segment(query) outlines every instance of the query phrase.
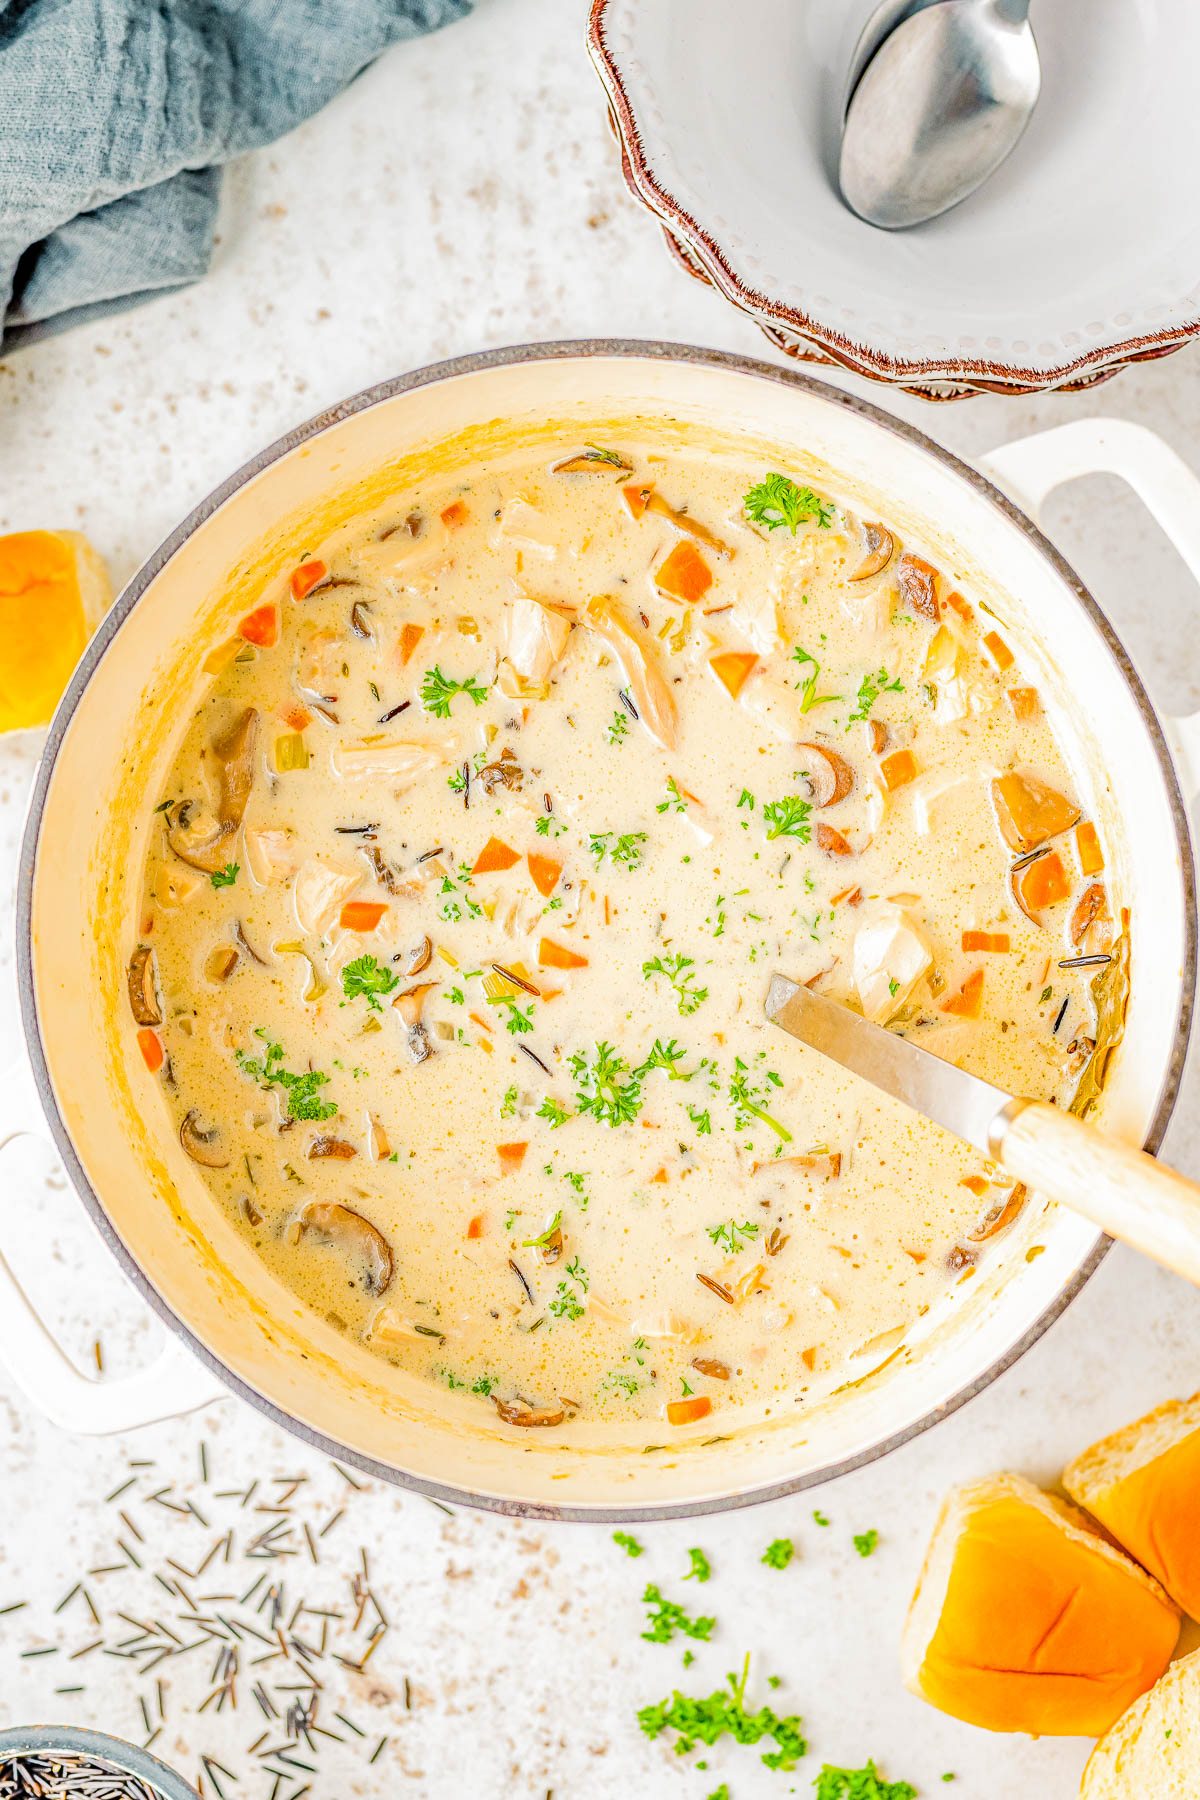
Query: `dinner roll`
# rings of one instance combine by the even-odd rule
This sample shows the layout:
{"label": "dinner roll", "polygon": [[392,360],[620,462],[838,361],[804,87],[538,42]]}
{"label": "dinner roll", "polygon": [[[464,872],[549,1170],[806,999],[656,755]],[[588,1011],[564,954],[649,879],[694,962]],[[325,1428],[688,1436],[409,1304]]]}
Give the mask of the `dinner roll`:
{"label": "dinner roll", "polygon": [[1193,1800],[1200,1791],[1200,1651],[1173,1664],[1152,1689],[1129,1708],[1096,1747],[1083,1773],[1080,1800]]}
{"label": "dinner roll", "polygon": [[1160,1582],[1179,1606],[1192,1617],[1200,1618],[1200,1393],[1187,1400],[1166,1402],[1130,1425],[1091,1446],[1063,1472],[1063,1486]]}
{"label": "dinner roll", "polygon": [[47,723],[93,631],[112,599],[111,588],[104,565],[86,538],[79,533],[35,530],[0,536],[0,642],[4,647],[0,662],[0,731],[39,726]]}
{"label": "dinner roll", "polygon": [[946,1713],[987,1729],[1041,1735],[1100,1735],[1159,1677],[1179,1637],[1179,1614],[1157,1582],[1103,1538],[1069,1503],[1039,1490],[1019,1475],[1007,1473],[959,1487],[949,1493],[934,1532],[904,1630],[900,1655],[908,1688]]}

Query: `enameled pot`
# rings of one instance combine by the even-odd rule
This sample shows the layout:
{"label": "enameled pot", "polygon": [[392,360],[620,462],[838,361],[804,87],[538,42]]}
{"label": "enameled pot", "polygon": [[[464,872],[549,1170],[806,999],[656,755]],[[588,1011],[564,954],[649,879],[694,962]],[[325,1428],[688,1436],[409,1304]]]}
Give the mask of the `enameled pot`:
{"label": "enameled pot", "polygon": [[[8,1271],[0,1264],[0,1356],[58,1422],[78,1430],[114,1430],[194,1407],[233,1390],[286,1428],[367,1472],[447,1500],[551,1517],[602,1520],[660,1517],[748,1504],[814,1484],[884,1453],[955,1409],[1008,1367],[1058,1316],[1104,1255],[1106,1240],[1077,1215],[1033,1203],[932,1322],[913,1330],[900,1353],[862,1358],[837,1394],[718,1439],[677,1441],[649,1456],[611,1433],[597,1442],[512,1430],[456,1396],[438,1395],[346,1341],[278,1284],[220,1214],[177,1144],[154,1083],[137,1056],[123,995],[152,805],[201,685],[199,648],[223,636],[295,552],[423,470],[473,460],[524,439],[650,420],[694,439],[741,444],[771,467],[816,455],[865,517],[882,516],[987,584],[1004,619],[1023,636],[1089,809],[1109,821],[1115,891],[1132,909],[1132,1001],[1102,1106],[1109,1130],[1156,1149],[1176,1096],[1194,1003],[1194,875],[1184,800],[1167,738],[1122,646],[1084,587],[1030,520],[1040,498],[1059,481],[1100,468],[1129,478],[1200,574],[1200,482],[1151,434],[1116,422],[1081,421],[997,452],[985,477],[882,411],[787,369],[681,345],[600,341],[523,347],[448,362],[384,383],[301,426],[234,475],[177,529],[119,598],[91,644],[54,719],[34,788],[22,854],[18,914],[19,982],[33,1086],[0,1086],[0,1145],[43,1112],[82,1202],[133,1283],[176,1334],[157,1365],[122,1382],[85,1380],[50,1341]],[[1193,720],[1171,728],[1185,786],[1198,733]],[[1022,496],[1023,512],[993,482]]]}

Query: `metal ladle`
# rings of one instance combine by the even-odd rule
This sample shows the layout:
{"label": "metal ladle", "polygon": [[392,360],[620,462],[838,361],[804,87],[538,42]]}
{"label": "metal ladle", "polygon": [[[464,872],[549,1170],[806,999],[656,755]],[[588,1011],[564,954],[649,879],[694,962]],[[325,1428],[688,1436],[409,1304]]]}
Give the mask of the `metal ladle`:
{"label": "metal ladle", "polygon": [[1027,123],[1040,93],[1040,60],[1028,17],[1029,0],[884,0],[869,20],[851,61],[839,169],[841,193],[848,206],[864,220],[889,230],[903,229],[937,216],[970,195],[1011,152]]}

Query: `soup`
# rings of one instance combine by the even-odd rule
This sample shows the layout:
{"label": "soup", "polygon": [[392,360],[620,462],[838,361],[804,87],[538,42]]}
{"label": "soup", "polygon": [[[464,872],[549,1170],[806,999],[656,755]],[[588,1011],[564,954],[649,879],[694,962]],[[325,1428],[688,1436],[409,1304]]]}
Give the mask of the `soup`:
{"label": "soup", "polygon": [[873,1368],[1000,1243],[1026,1197],[974,1151],[766,1024],[762,1006],[773,971],[811,984],[996,1084],[1083,1110],[1094,1100],[1120,1019],[1126,965],[1096,825],[1087,819],[1017,642],[987,601],[886,526],[775,469],[626,439],[510,456],[396,500],[298,556],[226,642],[203,648],[209,689],[183,734],[158,812],[129,979],[133,1026],[185,1148],[214,1198],[280,1280],[358,1343],[517,1429],[622,1420],[659,1442],[664,1431],[706,1434],[792,1408]]}

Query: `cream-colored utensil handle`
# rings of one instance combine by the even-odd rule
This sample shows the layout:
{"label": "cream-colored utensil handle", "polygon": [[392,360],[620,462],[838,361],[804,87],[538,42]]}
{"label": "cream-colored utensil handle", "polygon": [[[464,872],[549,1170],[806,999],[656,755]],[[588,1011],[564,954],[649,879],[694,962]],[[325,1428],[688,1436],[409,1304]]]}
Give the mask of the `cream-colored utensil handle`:
{"label": "cream-colored utensil handle", "polygon": [[1200,1186],[1135,1148],[1119,1142],[1057,1107],[1031,1100],[1005,1109],[992,1129],[992,1153],[1017,1180],[1083,1214],[1107,1232],[1200,1286]]}

